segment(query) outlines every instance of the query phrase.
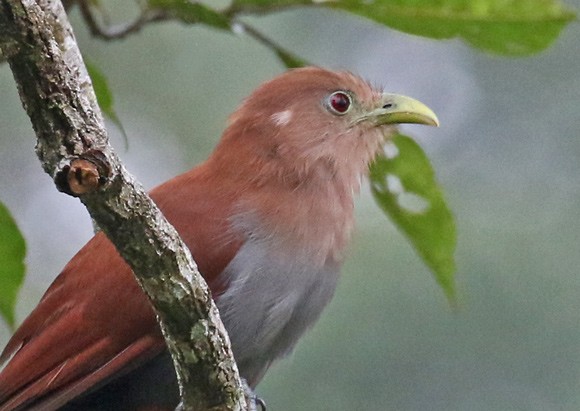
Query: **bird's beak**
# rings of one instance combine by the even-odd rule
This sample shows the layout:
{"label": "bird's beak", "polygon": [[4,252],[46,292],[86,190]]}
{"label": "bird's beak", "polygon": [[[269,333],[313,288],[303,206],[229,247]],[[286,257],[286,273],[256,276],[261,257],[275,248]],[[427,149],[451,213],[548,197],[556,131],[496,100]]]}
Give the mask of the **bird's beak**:
{"label": "bird's beak", "polygon": [[408,123],[420,124],[439,127],[439,121],[435,113],[429,107],[417,100],[406,96],[385,93],[382,97],[380,108],[373,110],[367,117],[377,125],[397,124]]}

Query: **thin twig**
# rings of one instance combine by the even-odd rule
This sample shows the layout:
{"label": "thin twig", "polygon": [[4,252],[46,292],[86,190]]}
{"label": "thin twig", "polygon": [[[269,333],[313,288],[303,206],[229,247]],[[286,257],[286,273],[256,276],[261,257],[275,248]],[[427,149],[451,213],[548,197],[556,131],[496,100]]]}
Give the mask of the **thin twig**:
{"label": "thin twig", "polygon": [[[112,26],[104,26],[98,22],[93,9],[88,0],[79,0],[78,3],[83,17],[92,35],[105,40],[112,40],[121,39],[140,30],[149,23],[154,22],[177,20],[175,17],[161,9],[142,8],[141,12],[135,21]],[[248,10],[238,7],[234,9],[233,6],[220,12],[232,20],[231,31],[235,33],[244,33],[250,36],[263,45],[273,50],[286,66],[291,67],[304,66],[306,62],[267,37],[250,25],[241,21],[234,19],[237,13],[242,13]],[[273,9],[268,8],[269,12]]]}
{"label": "thin twig", "polygon": [[284,63],[287,67],[298,67],[307,65],[307,62],[281,46],[273,40],[266,36],[249,24],[236,20],[232,25],[232,31],[236,33],[239,32],[247,34],[263,45],[272,50],[273,50]]}
{"label": "thin twig", "polygon": [[108,26],[104,27],[98,23],[95,15],[88,1],[83,0],[78,2],[81,13],[92,35],[105,40],[114,40],[121,39],[131,34],[138,32],[148,23],[155,22],[165,21],[169,20],[169,16],[161,10],[157,9],[143,9],[135,21],[112,26]]}

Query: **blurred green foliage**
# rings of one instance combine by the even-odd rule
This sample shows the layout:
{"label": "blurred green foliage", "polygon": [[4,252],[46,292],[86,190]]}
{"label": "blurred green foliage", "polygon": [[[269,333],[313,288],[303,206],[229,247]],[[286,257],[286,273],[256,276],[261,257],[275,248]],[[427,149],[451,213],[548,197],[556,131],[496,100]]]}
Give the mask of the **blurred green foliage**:
{"label": "blurred green foliage", "polygon": [[9,211],[1,202],[0,205],[0,313],[6,322],[12,327],[15,325],[14,308],[17,298],[17,293],[23,282],[25,268],[24,259],[26,251],[25,241]]}
{"label": "blurred green foliage", "polygon": [[104,115],[112,121],[119,129],[124,136],[126,149],[128,146],[128,141],[126,133],[122,124],[114,108],[114,99],[113,94],[108,84],[106,77],[98,67],[85,57],[84,59],[86,67],[91,79],[93,87],[99,106]]}

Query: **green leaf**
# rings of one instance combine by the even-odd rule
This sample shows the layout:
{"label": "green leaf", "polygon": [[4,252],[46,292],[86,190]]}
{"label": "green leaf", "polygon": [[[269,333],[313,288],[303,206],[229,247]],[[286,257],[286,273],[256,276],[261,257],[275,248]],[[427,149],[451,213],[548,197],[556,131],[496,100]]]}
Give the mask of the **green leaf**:
{"label": "green leaf", "polygon": [[566,8],[557,0],[397,0],[368,2],[364,0],[349,0],[327,4],[331,7],[342,9],[368,18],[377,22],[408,33],[435,38],[445,38],[460,37],[472,46],[490,52],[505,55],[527,55],[539,52],[548,47],[557,37],[564,26],[575,18],[575,14]]}
{"label": "green leaf", "polygon": [[25,267],[24,260],[26,248],[24,239],[16,225],[7,208],[0,202],[0,314],[12,329],[15,323],[14,312],[18,291],[23,283]]}
{"label": "green leaf", "polygon": [[128,146],[128,139],[125,130],[114,109],[113,95],[108,85],[107,79],[97,66],[92,63],[88,59],[84,58],[86,67],[92,82],[98,103],[105,116],[109,118],[120,130],[125,140],[125,145]]}
{"label": "green leaf", "polygon": [[400,230],[406,235],[426,264],[434,273],[436,278],[451,303],[455,302],[454,274],[455,270],[454,255],[456,240],[456,233],[454,219],[444,200],[442,192],[435,179],[434,172],[427,157],[418,144],[405,135],[397,134],[386,143],[385,154],[379,155],[370,167],[371,190],[376,201]]}
{"label": "green leaf", "polygon": [[260,0],[235,0],[231,9],[237,12],[271,12],[296,5],[323,7],[343,10],[369,19],[407,33],[439,39],[459,37],[474,47],[496,54],[516,56],[528,55],[542,51],[555,41],[561,31],[568,23],[576,18],[575,13],[568,9],[558,0],[373,0],[312,1],[300,0],[280,0],[271,2]]}
{"label": "green leaf", "polygon": [[219,29],[230,30],[231,22],[226,16],[200,3],[186,0],[148,0],[148,6],[155,9],[160,9],[166,12],[171,16],[184,22],[189,24],[202,23]]}

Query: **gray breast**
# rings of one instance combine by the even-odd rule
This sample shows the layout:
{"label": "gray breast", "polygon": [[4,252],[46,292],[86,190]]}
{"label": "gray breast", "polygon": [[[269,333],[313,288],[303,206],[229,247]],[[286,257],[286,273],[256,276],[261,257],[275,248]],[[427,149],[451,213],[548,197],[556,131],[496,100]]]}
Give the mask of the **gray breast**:
{"label": "gray breast", "polygon": [[289,353],[303,333],[316,321],[334,293],[339,273],[339,264],[335,262],[314,263],[305,254],[298,251],[294,254],[266,242],[255,239],[249,239],[222,273],[223,279],[229,283],[226,292],[216,299],[220,314],[229,333],[233,349],[241,374],[251,386],[255,386],[260,380],[272,361]]}

